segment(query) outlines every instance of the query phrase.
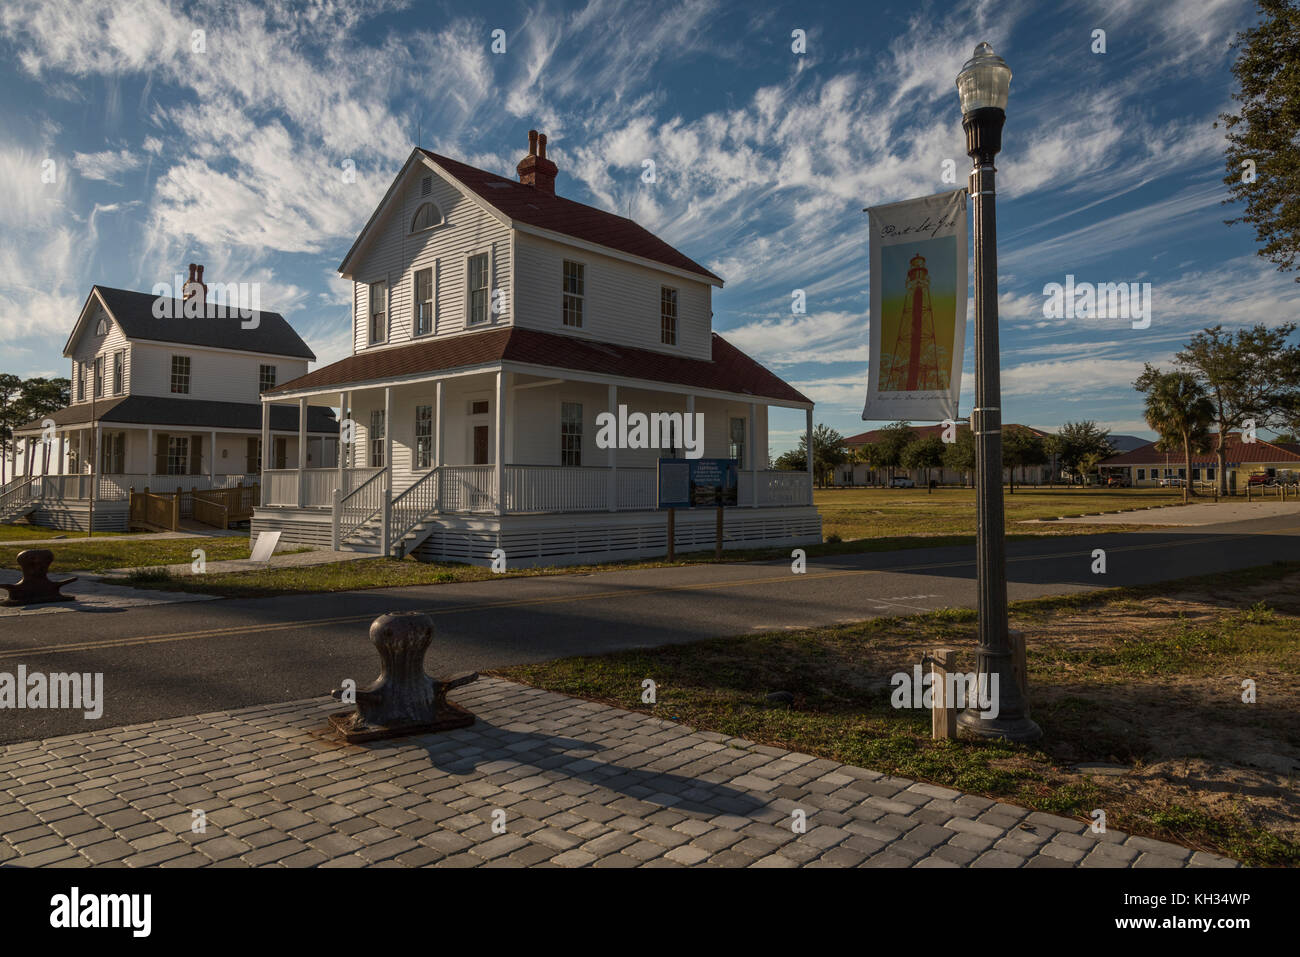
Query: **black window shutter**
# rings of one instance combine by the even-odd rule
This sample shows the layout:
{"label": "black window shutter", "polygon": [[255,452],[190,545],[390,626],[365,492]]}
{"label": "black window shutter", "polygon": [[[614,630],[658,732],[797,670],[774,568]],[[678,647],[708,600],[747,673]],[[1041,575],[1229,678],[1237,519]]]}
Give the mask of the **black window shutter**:
{"label": "black window shutter", "polygon": [[190,459],[190,474],[197,475],[203,473],[202,464],[202,435],[195,434],[191,436]]}
{"label": "black window shutter", "polygon": [[167,474],[167,463],[168,435],[164,433],[158,433],[155,437],[155,464],[154,473],[158,475],[163,475]]}

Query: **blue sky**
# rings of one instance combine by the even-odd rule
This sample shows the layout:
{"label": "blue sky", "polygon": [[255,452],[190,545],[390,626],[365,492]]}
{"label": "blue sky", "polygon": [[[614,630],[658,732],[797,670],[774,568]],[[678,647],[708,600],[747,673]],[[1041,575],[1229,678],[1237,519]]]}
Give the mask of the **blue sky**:
{"label": "blue sky", "polygon": [[[62,344],[92,283],[146,290],[200,260],[210,281],[261,282],[263,306],[283,312],[325,362],[349,351],[348,290],[334,271],[422,130],[423,146],[511,176],[531,126],[548,133],[561,195],[632,216],[728,280],[714,300],[716,329],[818,401],[817,418],[848,435],[877,425],[859,420],[867,376],[867,248],[865,207],[945,190],[944,160],[955,160],[959,186],[968,168],[953,78],[978,41],[988,40],[1015,71],[998,177],[1004,417],[1051,430],[1067,419],[1095,418],[1118,432],[1148,434],[1131,384],[1145,361],[1163,363],[1205,324],[1279,323],[1300,315],[1300,286],[1255,255],[1251,229],[1224,225],[1222,135],[1212,121],[1231,105],[1230,40],[1255,19],[1253,4],[1240,0],[948,3],[658,3],[606,0],[584,4],[335,2],[303,4],[145,0],[7,0],[0,12],[0,332],[7,372],[67,375]],[[1135,331],[1127,320],[1045,319],[1043,287],[1071,274],[1079,281],[1152,283],[1151,328]],[[801,416],[773,417],[773,449],[788,447]],[[807,314],[791,315],[793,289],[806,290]],[[791,52],[794,29],[807,31],[807,53]],[[656,161],[657,183],[641,182],[643,159]],[[969,344],[961,412],[971,405]],[[56,182],[41,183],[42,163],[55,160]],[[505,30],[506,53],[490,51],[496,29]],[[206,53],[191,52],[195,29],[203,29]],[[1106,53],[1091,52],[1097,29],[1105,30]],[[355,184],[339,174],[347,159],[358,169]]]}

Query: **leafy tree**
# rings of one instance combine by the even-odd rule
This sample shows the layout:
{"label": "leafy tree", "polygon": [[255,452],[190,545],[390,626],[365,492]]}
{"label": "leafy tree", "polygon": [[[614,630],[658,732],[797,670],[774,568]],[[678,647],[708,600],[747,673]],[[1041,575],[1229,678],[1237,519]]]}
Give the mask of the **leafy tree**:
{"label": "leafy tree", "polygon": [[[34,377],[21,382],[17,398],[13,401],[16,426],[20,426],[51,414],[67,406],[70,400],[70,381],[65,378],[54,378]],[[27,474],[31,474],[34,458],[34,447],[29,441]],[[43,472],[48,470],[50,449],[47,445],[44,449]]]}
{"label": "leafy tree", "polygon": [[1300,247],[1300,164],[1300,8],[1295,0],[1256,0],[1261,20],[1255,27],[1238,33],[1234,45],[1241,53],[1231,68],[1239,87],[1232,95],[1240,111],[1219,117],[1226,128],[1226,179],[1230,194],[1229,202],[1245,203],[1243,213],[1227,223],[1246,222],[1254,227],[1259,247],[1258,254],[1274,262],[1280,271],[1294,270]]}
{"label": "leafy tree", "polygon": [[0,485],[5,484],[10,477],[6,474],[9,454],[14,447],[13,430],[20,424],[17,403],[22,381],[19,376],[9,373],[0,373]]}
{"label": "leafy tree", "polygon": [[902,452],[916,439],[916,434],[907,421],[898,421],[879,429],[880,437],[874,445],[873,458],[877,466],[889,470],[889,475],[892,480],[894,469],[902,466]]}
{"label": "leafy tree", "polygon": [[1009,492],[1014,493],[1014,469],[1020,467],[1030,467],[1046,464],[1049,460],[1049,453],[1043,439],[1030,429],[1012,427],[1003,429],[1002,442],[1002,464],[1008,471]]}
{"label": "leafy tree", "polygon": [[[813,471],[818,484],[824,486],[836,467],[844,463],[847,455],[844,444],[843,436],[835,430],[823,424],[818,424],[813,430]],[[777,460],[777,467],[786,470],[801,470],[806,468],[807,454],[807,435],[800,437],[799,444],[795,449],[782,454]]]}
{"label": "leafy tree", "polygon": [[1165,373],[1146,363],[1144,371],[1134,383],[1135,389],[1145,394],[1145,417],[1148,424],[1159,436],[1156,448],[1168,452],[1181,445],[1185,462],[1185,480],[1182,487],[1184,504],[1188,503],[1192,473],[1191,460],[1193,452],[1204,452],[1209,446],[1209,428],[1214,419],[1215,409],[1200,383],[1191,373],[1177,371]]}
{"label": "leafy tree", "polygon": [[954,443],[945,445],[943,457],[943,466],[953,471],[959,472],[968,477],[975,469],[976,460],[974,436],[969,428],[962,427],[957,430]]}
{"label": "leafy tree", "polygon": [[1221,494],[1227,494],[1226,445],[1228,435],[1252,419],[1257,427],[1289,422],[1300,404],[1300,347],[1287,342],[1298,326],[1294,323],[1286,323],[1270,328],[1261,323],[1249,328],[1226,332],[1219,324],[1194,336],[1174,360],[1179,370],[1191,373],[1203,388],[1214,407],[1214,419],[1218,433],[1215,444],[1217,472]]}
{"label": "leafy tree", "polygon": [[900,462],[903,467],[909,469],[919,469],[924,471],[926,483],[928,488],[930,469],[942,467],[946,445],[938,434],[922,438],[916,438],[903,449],[900,455]]}
{"label": "leafy tree", "polygon": [[1056,455],[1063,469],[1068,473],[1079,476],[1081,480],[1095,468],[1098,462],[1114,454],[1114,450],[1109,441],[1109,432],[1090,419],[1078,422],[1065,422],[1051,443],[1047,451]]}

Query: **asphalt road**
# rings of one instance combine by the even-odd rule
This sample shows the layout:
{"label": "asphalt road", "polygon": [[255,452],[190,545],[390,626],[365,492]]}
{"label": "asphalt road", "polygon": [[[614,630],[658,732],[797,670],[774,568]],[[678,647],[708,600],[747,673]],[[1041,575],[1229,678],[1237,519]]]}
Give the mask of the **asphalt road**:
{"label": "asphalt road", "polygon": [[[826,625],[949,607],[973,607],[976,599],[973,545],[814,559],[803,574],[793,574],[789,562],[685,567],[487,581],[262,599],[238,599],[144,606],[115,612],[71,612],[24,619],[0,619],[0,672],[103,672],[105,700],[103,717],[93,721],[68,710],[0,710],[0,743],[320,695],[350,677],[363,687],[376,676],[378,659],[366,635],[369,621],[387,611],[422,610],[433,614],[437,630],[427,670],[443,673],[760,631]],[[1136,533],[1055,537],[1008,544],[1009,598],[1013,600],[1164,580],[1300,559],[1299,515],[1227,524]],[[1092,574],[1094,548],[1106,549],[1107,574]]]}

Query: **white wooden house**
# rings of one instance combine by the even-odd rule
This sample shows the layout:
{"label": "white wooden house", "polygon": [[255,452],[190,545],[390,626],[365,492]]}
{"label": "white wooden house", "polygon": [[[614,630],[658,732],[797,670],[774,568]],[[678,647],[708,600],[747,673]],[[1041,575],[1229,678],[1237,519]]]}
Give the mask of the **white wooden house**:
{"label": "white wooden house", "polygon": [[[11,481],[0,492],[0,522],[26,515],[38,525],[85,530],[93,509],[95,530],[121,530],[128,525],[128,490],[165,492],[258,483],[264,434],[259,396],[265,390],[306,373],[314,354],[281,315],[271,312],[224,314],[215,302],[209,311],[201,267],[191,265],[184,301],[96,285],[92,289],[65,344],[64,354],[71,362],[71,401],[66,408],[16,429]],[[302,422],[297,408],[277,409],[265,455],[276,467],[297,467],[300,448],[306,448],[306,466],[336,465],[338,423],[329,407],[313,407]],[[201,315],[186,317],[186,302],[194,301]]]}
{"label": "white wooden house", "polygon": [[[343,412],[342,454],[336,469],[281,469],[266,461],[262,504],[253,519],[253,531],[280,529],[287,540],[436,560],[487,562],[499,547],[512,567],[663,554],[666,546],[666,512],[656,510],[657,459],[673,449],[597,447],[597,416],[603,412],[696,413],[703,415],[703,456],[740,459],[739,504],[725,516],[726,548],[820,542],[822,525],[811,498],[810,470],[778,471],[768,468],[768,408],[803,409],[811,431],[813,402],[712,331],[711,294],[723,280],[630,220],[556,196],[556,165],[546,157],[546,138],[533,133],[516,182],[419,148],[413,151],[338,269],[353,285],[353,354],[263,394],[266,417],[282,403],[329,402]],[[709,547],[715,539],[714,509],[676,512],[677,548]]]}

